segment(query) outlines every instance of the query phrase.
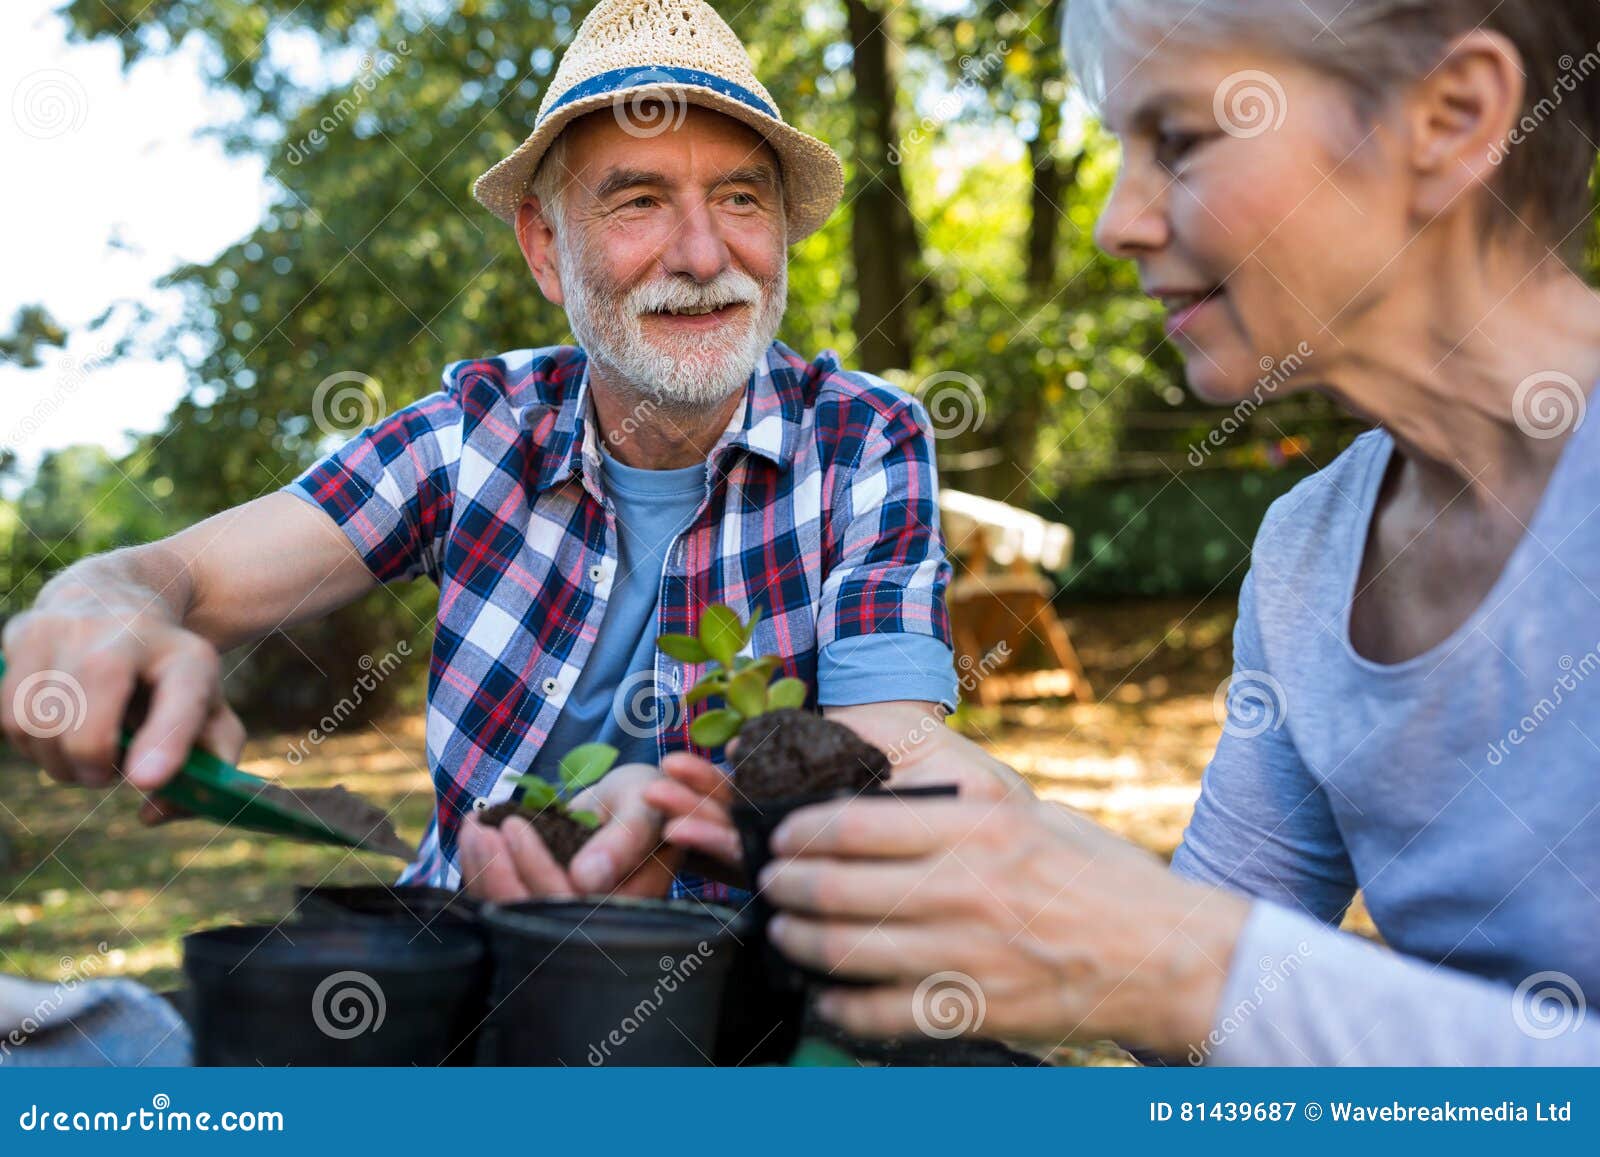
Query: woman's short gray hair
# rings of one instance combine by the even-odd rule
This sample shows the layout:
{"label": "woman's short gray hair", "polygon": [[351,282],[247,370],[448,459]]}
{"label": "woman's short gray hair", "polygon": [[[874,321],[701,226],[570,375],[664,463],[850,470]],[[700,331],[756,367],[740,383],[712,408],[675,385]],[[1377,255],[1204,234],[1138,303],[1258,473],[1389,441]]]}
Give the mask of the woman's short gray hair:
{"label": "woman's short gray hair", "polygon": [[1600,137],[1600,6],[1592,0],[1127,0],[1068,0],[1065,39],[1069,65],[1092,104],[1104,100],[1105,82],[1100,62],[1107,44],[1116,40],[1147,48],[1160,41],[1228,46],[1245,45],[1291,57],[1345,82],[1367,116],[1394,90],[1429,73],[1455,38],[1479,27],[1505,36],[1519,51],[1526,84],[1523,114],[1504,151],[1494,208],[1504,224],[1524,220],[1571,259],[1582,252],[1590,231],[1579,227],[1593,212],[1590,188]]}

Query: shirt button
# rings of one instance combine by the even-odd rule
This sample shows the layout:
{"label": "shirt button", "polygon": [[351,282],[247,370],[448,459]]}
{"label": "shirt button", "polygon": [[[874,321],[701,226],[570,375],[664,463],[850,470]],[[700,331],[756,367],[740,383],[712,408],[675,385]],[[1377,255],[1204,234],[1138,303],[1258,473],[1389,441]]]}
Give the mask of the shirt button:
{"label": "shirt button", "polygon": [[605,575],[605,567],[601,564],[595,564],[590,567],[588,574],[591,581],[597,584],[603,582]]}
{"label": "shirt button", "polygon": [[547,696],[552,695],[558,692],[560,685],[556,678],[553,677],[545,679],[541,687]]}

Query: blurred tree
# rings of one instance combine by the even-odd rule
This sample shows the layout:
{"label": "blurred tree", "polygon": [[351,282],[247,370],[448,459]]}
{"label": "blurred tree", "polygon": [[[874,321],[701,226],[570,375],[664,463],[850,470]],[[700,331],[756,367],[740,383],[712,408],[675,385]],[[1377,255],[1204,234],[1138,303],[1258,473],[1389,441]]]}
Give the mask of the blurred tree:
{"label": "blurred tree", "polygon": [[[185,364],[192,384],[164,426],[116,464],[89,456],[53,459],[26,494],[8,601],[14,607],[52,571],[83,552],[154,536],[275,488],[366,421],[435,389],[442,365],[461,358],[570,339],[564,316],[537,293],[510,231],[470,199],[471,180],[525,137],[559,56],[589,4],[535,0],[70,0],[63,9],[80,37],[118,42],[127,61],[192,40],[204,46],[211,83],[244,101],[245,118],[218,130],[228,147],[264,157],[273,192],[259,226],[210,261],[176,268],[165,281],[185,298],[183,322],[155,346]],[[1156,306],[1139,294],[1135,272],[1095,251],[1091,226],[1115,172],[1116,147],[1069,102],[1059,43],[1060,0],[1011,9],[1003,0],[813,0],[795,5],[722,5],[788,120],[840,149],[850,192],[835,219],[792,251],[784,340],[807,353],[837,347],[850,365],[887,369],[931,403],[947,482],[1090,526],[1108,501],[1088,484],[1108,476],[1167,481],[1217,417],[1187,397]],[[378,593],[338,616],[256,649],[236,676],[260,709],[278,719],[316,706],[317,688],[345,680],[355,659],[409,638],[425,653],[433,593],[422,586]],[[1268,411],[1205,465],[1276,469],[1301,429],[1266,427]],[[936,392],[951,372],[975,383],[964,399]],[[44,316],[28,323],[46,340]]]}
{"label": "blurred tree", "polygon": [[920,282],[920,243],[901,172],[896,144],[901,138],[893,64],[892,9],[882,0],[846,0],[854,91],[854,182],[851,194],[851,237],[858,296],[855,359],[863,370],[876,371],[910,366],[913,356],[912,299]]}
{"label": "blurred tree", "polygon": [[50,314],[44,306],[37,304],[20,306],[15,314],[10,334],[0,335],[0,362],[10,362],[24,369],[38,368],[43,364],[38,355],[41,346],[65,347],[68,333]]}

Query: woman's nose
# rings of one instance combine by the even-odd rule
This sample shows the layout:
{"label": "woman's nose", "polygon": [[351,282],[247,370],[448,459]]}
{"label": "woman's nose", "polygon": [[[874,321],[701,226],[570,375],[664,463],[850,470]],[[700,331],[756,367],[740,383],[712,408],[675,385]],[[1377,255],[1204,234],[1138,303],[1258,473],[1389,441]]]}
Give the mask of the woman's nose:
{"label": "woman's nose", "polygon": [[1118,175],[1111,194],[1096,224],[1094,241],[1105,253],[1116,258],[1133,259],[1161,249],[1168,243],[1170,231],[1166,216],[1166,188],[1170,181],[1166,179],[1146,180],[1124,168]]}

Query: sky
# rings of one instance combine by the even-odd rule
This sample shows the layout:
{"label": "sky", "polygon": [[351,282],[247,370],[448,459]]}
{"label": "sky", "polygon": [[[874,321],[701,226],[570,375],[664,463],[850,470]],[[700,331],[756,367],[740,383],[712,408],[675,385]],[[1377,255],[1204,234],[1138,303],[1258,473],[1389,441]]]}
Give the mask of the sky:
{"label": "sky", "polygon": [[[167,318],[177,313],[178,295],[154,287],[159,277],[185,261],[207,262],[260,221],[269,195],[260,160],[226,157],[217,141],[197,138],[198,131],[236,118],[237,100],[206,89],[199,53],[187,49],[143,60],[124,75],[114,43],[68,44],[65,22],[50,11],[55,0],[8,0],[0,6],[0,80],[10,113],[0,117],[0,151],[7,173],[0,216],[0,329],[7,331],[18,306],[41,302],[68,330],[77,330],[117,301],[141,302]],[[89,441],[119,453],[129,447],[127,432],[154,429],[182,393],[185,376],[177,363],[132,358],[109,367],[94,366],[102,342],[116,331],[115,323],[99,333],[76,332],[65,350],[45,349],[37,371],[0,365],[0,444],[17,449],[27,475],[43,450]]]}

